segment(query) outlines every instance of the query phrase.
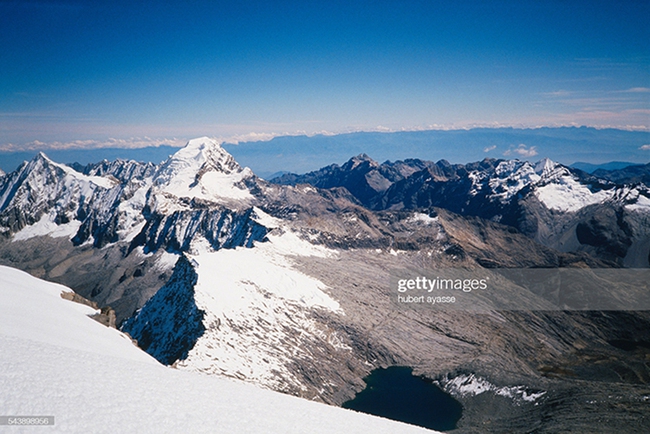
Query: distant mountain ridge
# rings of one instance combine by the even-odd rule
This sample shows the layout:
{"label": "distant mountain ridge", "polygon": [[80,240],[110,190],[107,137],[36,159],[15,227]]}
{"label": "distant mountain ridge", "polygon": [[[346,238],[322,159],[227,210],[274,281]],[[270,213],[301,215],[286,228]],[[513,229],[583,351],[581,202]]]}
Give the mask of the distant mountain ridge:
{"label": "distant mountain ridge", "polygon": [[611,170],[598,169],[593,172],[593,175],[605,179],[618,183],[632,184],[635,183],[642,183],[646,185],[650,185],[650,163],[643,165],[631,165],[621,169]]}
{"label": "distant mountain ridge", "polygon": [[584,171],[590,174],[597,170],[611,171],[616,170],[622,169],[629,166],[636,165],[637,163],[614,161],[600,164],[596,164],[581,162],[576,162],[570,165],[570,167],[576,168]]}
{"label": "distant mountain ridge", "polygon": [[650,158],[649,152],[640,148],[650,142],[650,131],[627,131],[612,129],[598,129],[586,127],[562,127],[554,128],[544,127],[540,128],[476,128],[464,130],[435,130],[388,132],[360,132],[332,135],[298,136],[281,136],[265,142],[249,142],[236,145],[224,145],[240,163],[252,168],[256,173],[265,172],[290,171],[296,173],[306,173],[336,162],[341,164],[351,156],[367,153],[378,161],[394,161],[417,157],[423,160],[437,161],[443,159],[455,163],[464,163],[470,161],[479,161],[485,158],[537,158],[542,155],[565,164],[577,161],[599,162],[604,161],[630,161],[645,164]]}
{"label": "distant mountain ridge", "polygon": [[[650,190],[646,184],[649,166],[632,166],[618,171],[590,174],[544,159],[534,164],[525,161],[488,159],[468,164],[451,164],[443,159],[436,163],[418,160],[377,163],[364,154],[354,157],[342,166],[333,165],[302,175],[289,174],[273,179],[273,183],[291,185],[306,183],[321,188],[345,188],[365,207],[374,210],[440,207],[463,215],[480,217],[512,226],[544,245],[563,251],[585,250],[601,258],[633,266],[648,266],[646,258],[627,254],[635,246],[650,247],[650,231],[645,223],[645,212],[650,211]],[[613,211],[619,218],[608,218]]]}
{"label": "distant mountain ridge", "polygon": [[335,164],[325,167],[319,170],[302,175],[298,175],[290,173],[271,179],[271,182],[282,185],[295,185],[301,183],[307,183],[322,188],[344,187],[364,205],[370,204],[378,193],[386,191],[392,184],[405,178],[417,171],[434,165],[433,163],[415,159],[394,162],[386,162],[381,165],[373,160],[365,153],[352,158],[342,166]]}

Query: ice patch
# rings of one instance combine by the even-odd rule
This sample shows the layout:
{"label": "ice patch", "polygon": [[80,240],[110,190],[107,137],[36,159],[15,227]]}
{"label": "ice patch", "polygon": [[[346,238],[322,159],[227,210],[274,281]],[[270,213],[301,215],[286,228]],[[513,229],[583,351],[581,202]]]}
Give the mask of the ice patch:
{"label": "ice patch", "polygon": [[547,208],[564,212],[575,212],[589,205],[603,202],[613,197],[613,190],[601,190],[597,192],[593,192],[586,186],[577,181],[571,176],[563,176],[556,181],[536,189],[535,195]]}
{"label": "ice patch", "polygon": [[267,235],[268,243],[255,242],[255,249],[261,251],[266,251],[271,255],[278,254],[285,257],[296,256],[313,256],[325,258],[335,256],[339,253],[336,251],[323,246],[313,244],[303,239],[296,233],[290,230],[288,230],[283,233],[279,234],[272,232]]}
{"label": "ice patch", "polygon": [[82,223],[77,220],[70,221],[69,223],[57,225],[54,221],[56,217],[54,213],[50,213],[42,216],[39,221],[22,229],[13,236],[12,241],[17,241],[26,240],[35,237],[48,235],[55,238],[60,237],[67,237],[72,238],[78,231]]}
{"label": "ice patch", "polygon": [[273,217],[257,207],[254,207],[254,215],[253,219],[258,223],[264,226],[269,229],[276,228],[282,226],[282,222],[280,219]]}
{"label": "ice patch", "polygon": [[473,374],[466,374],[451,378],[446,378],[438,382],[446,392],[458,397],[474,396],[488,392],[511,399],[516,403],[527,402],[534,403],[546,394],[546,391],[532,391],[525,386],[511,386],[499,387],[482,378],[478,377]]}
{"label": "ice patch", "polygon": [[644,195],[639,194],[637,190],[637,198],[635,203],[626,205],[625,208],[628,210],[633,211],[650,212],[650,198]]}
{"label": "ice patch", "polygon": [[163,250],[158,253],[158,257],[155,263],[155,267],[160,270],[171,270],[179,259],[179,255],[175,254],[169,253]]}
{"label": "ice patch", "polygon": [[414,213],[413,216],[409,217],[406,222],[418,222],[429,225],[435,223],[439,222],[438,216],[432,217],[425,213]]}

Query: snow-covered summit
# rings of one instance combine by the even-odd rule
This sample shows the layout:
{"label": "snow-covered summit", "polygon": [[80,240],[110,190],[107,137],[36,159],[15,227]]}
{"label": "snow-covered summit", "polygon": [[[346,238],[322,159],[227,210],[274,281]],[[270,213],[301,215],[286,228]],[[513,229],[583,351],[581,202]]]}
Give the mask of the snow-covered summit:
{"label": "snow-covered summit", "polygon": [[[616,201],[622,204],[635,204],[639,201],[643,201],[645,197],[643,193],[647,190],[644,186],[628,187],[617,186],[614,182],[583,175],[568,167],[545,158],[533,165],[527,162],[521,163],[505,177],[491,182],[501,184],[501,189],[508,192],[503,196],[509,198],[522,191],[525,186],[534,194],[537,199],[549,209],[554,211],[574,213],[590,205],[599,204],[609,201]],[[636,192],[633,194],[626,194],[630,191]]]}
{"label": "snow-covered summit", "polygon": [[255,177],[250,169],[241,167],[215,140],[204,137],[189,141],[187,145],[159,165],[122,160],[112,162],[104,161],[81,168],[83,173],[63,164],[56,163],[41,153],[12,173],[0,178],[0,235],[18,241],[38,236],[69,237],[76,245],[91,242],[96,248],[120,241],[134,242],[133,247],[141,245],[152,251],[162,248],[174,250],[186,250],[195,236],[205,235],[215,248],[251,244],[253,239],[262,240],[266,230],[252,221],[251,212],[254,201],[250,188],[255,186]]}
{"label": "snow-covered summit", "polygon": [[23,163],[16,171],[4,177],[0,186],[0,224],[8,232],[15,233],[26,227],[45,219],[44,224],[48,227],[75,221],[79,215],[87,214],[90,207],[97,203],[103,203],[109,200],[108,196],[113,197],[112,191],[119,186],[116,180],[106,177],[85,175],[65,165],[53,162],[44,153],[40,153],[30,161]]}
{"label": "snow-covered summit", "polygon": [[216,202],[229,199],[244,200],[252,198],[250,192],[242,182],[255,176],[249,168],[242,168],[229,153],[224,150],[216,140],[206,137],[189,140],[186,146],[178,151],[160,166],[154,175],[153,182],[157,192],[177,197],[196,198]]}
{"label": "snow-covered summit", "polygon": [[531,192],[549,209],[565,212],[575,212],[589,205],[603,202],[613,197],[615,184],[602,180],[597,182],[581,177],[571,169],[559,163],[554,162],[547,157],[533,164],[527,161],[507,160],[500,163],[495,169],[495,176],[489,179],[489,185],[492,192],[489,197],[505,204],[517,197],[522,197]]}
{"label": "snow-covered summit", "polygon": [[535,163],[527,161],[513,160],[505,160],[500,162],[495,169],[495,173],[498,178],[505,179],[525,179],[531,182],[547,181],[559,176],[570,173],[570,170],[565,166],[559,163],[553,161],[547,158],[545,158]]}
{"label": "snow-covered summit", "polygon": [[[3,187],[0,193],[0,210],[8,206],[9,202],[18,194],[17,188],[29,184],[31,193],[30,198],[35,201],[39,198],[34,193],[40,188],[44,187],[48,184],[60,184],[61,180],[69,188],[74,184],[78,184],[86,194],[98,187],[109,189],[115,186],[116,183],[110,179],[98,176],[91,176],[85,175],[65,165],[54,162],[42,152],[39,152],[33,159],[22,164],[17,171],[7,176],[7,182]],[[47,198],[41,196],[40,200],[47,200]]]}
{"label": "snow-covered summit", "polygon": [[[495,176],[489,178],[488,184],[492,192],[489,197],[505,203],[509,201],[519,194],[525,188],[534,186],[551,182],[563,176],[570,176],[571,174],[568,168],[547,158],[545,158],[533,164],[527,161],[513,160],[506,160],[501,162],[495,167],[494,172]],[[473,179],[481,180],[486,175],[474,174]]]}
{"label": "snow-covered summit", "polygon": [[559,164],[554,162],[548,158],[544,158],[535,164],[535,172],[543,178],[545,177],[549,177],[558,166],[560,166]]}
{"label": "snow-covered summit", "polygon": [[155,176],[157,183],[163,183],[173,177],[189,172],[195,175],[202,169],[207,170],[209,169],[218,171],[226,175],[239,172],[243,170],[230,154],[225,151],[216,140],[206,137],[199,138],[190,140],[186,145],[174,154],[165,162],[161,166]]}

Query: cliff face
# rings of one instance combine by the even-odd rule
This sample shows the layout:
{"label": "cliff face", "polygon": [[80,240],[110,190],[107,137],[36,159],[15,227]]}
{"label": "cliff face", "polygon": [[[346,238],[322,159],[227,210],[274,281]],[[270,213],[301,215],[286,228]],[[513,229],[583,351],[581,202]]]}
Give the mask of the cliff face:
{"label": "cliff face", "polygon": [[174,267],[173,274],[167,283],[156,292],[134,316],[130,318],[122,325],[121,329],[137,341],[140,347],[162,363],[168,365],[180,360],[187,358],[188,353],[205,330],[203,320],[205,313],[197,307],[194,298],[194,289],[198,276],[190,262],[182,255]]}
{"label": "cliff face", "polygon": [[191,209],[174,211],[171,215],[160,214],[156,212],[149,215],[142,231],[133,239],[130,249],[143,245],[145,253],[152,252],[162,249],[171,252],[181,252],[188,251],[193,240],[199,237],[203,238],[216,250],[223,248],[234,248],[240,246],[252,247],[254,241],[263,241],[269,229],[255,221],[253,207],[240,211],[235,211],[219,206],[196,205],[192,202]]}

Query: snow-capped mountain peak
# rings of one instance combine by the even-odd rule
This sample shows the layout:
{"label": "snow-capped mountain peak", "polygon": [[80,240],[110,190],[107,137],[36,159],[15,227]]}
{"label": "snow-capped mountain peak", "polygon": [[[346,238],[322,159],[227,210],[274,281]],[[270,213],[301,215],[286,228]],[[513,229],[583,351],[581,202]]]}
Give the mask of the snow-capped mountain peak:
{"label": "snow-capped mountain peak", "polygon": [[252,198],[249,191],[241,181],[254,177],[252,171],[248,168],[243,168],[235,161],[233,157],[220,146],[218,142],[207,137],[202,137],[188,141],[186,146],[178,151],[162,164],[154,176],[153,183],[157,188],[159,192],[178,197],[197,198],[214,202],[219,202],[223,199],[231,199],[244,200]]}
{"label": "snow-capped mountain peak", "polygon": [[535,172],[542,177],[548,177],[556,168],[559,165],[548,158],[544,158],[535,164]]}
{"label": "snow-capped mountain peak", "polygon": [[510,201],[514,197],[524,188],[529,185],[538,183],[542,179],[540,175],[537,171],[537,167],[533,167],[529,162],[516,160],[507,160],[498,164],[495,170],[496,177],[489,180],[489,185],[493,193],[488,197],[498,199],[502,202]]}
{"label": "snow-capped mountain peak", "polygon": [[[511,160],[503,161],[494,169],[497,176],[490,179],[489,184],[494,193],[490,197],[497,199],[504,203],[509,201],[526,189],[535,190],[537,197],[549,208],[565,211],[575,211],[589,204],[604,200],[607,195],[593,195],[591,189],[568,168],[547,158],[545,158],[533,164],[527,161]],[[555,196],[559,196],[560,204]]]}
{"label": "snow-capped mountain peak", "polygon": [[[52,230],[67,234],[79,226],[74,222],[78,216],[88,214],[89,210],[94,204],[109,201],[117,190],[117,181],[107,177],[85,175],[65,165],[53,162],[44,153],[39,153],[35,158],[25,163],[17,170],[4,178],[0,190],[0,223],[5,229],[5,235],[28,229],[20,236],[27,237],[48,233]],[[61,232],[57,226],[69,224],[69,227]],[[33,232],[25,227],[36,224]]]}
{"label": "snow-capped mountain peak", "polygon": [[239,172],[243,170],[230,154],[224,150],[216,140],[206,137],[199,138],[190,140],[186,145],[170,157],[167,161],[162,164],[155,176],[155,180],[156,184],[166,183],[171,178],[175,176],[181,176],[187,173],[195,175],[202,170],[210,169],[215,170],[227,175]]}

